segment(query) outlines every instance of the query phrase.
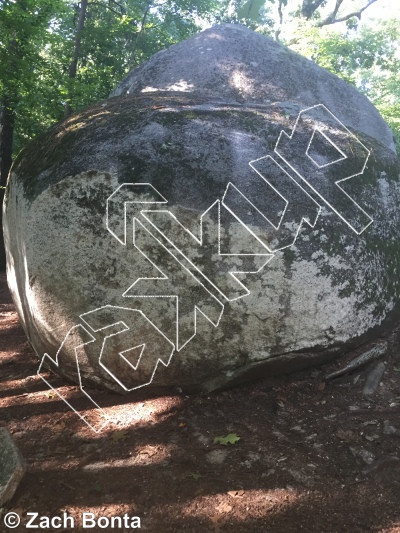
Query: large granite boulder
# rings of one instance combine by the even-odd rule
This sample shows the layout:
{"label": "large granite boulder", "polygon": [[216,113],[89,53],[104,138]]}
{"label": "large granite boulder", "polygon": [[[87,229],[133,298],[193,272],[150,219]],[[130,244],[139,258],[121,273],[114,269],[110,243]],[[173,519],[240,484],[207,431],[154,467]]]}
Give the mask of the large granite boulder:
{"label": "large granite boulder", "polygon": [[39,357],[64,376],[122,392],[136,389],[173,386],[188,390],[208,390],[250,378],[292,371],[324,362],[384,332],[398,315],[399,227],[399,167],[390,130],[372,104],[348,84],[272,40],[239,26],[217,26],[158,54],[127,76],[111,98],[68,118],[32,143],[16,160],[9,179],[4,207],[4,226],[8,260],[8,281],[24,328]]}

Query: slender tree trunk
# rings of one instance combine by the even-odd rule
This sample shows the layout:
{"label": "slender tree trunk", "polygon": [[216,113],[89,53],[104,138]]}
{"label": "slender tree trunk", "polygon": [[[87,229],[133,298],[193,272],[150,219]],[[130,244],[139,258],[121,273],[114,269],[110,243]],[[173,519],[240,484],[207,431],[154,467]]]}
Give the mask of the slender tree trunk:
{"label": "slender tree trunk", "polygon": [[[0,206],[2,207],[7,179],[12,162],[13,141],[14,127],[14,120],[15,116],[14,111],[7,98],[3,97],[0,101]],[[0,209],[0,270],[4,270],[6,264],[4,242],[2,227],[2,209]]]}
{"label": "slender tree trunk", "polygon": [[69,74],[70,84],[67,101],[65,107],[65,117],[68,117],[72,112],[71,102],[73,94],[72,87],[72,80],[76,79],[77,67],[80,53],[82,38],[82,34],[84,29],[87,12],[88,0],[82,0],[80,5],[78,25],[77,26],[75,37],[74,47],[72,59],[69,68]]}
{"label": "slender tree trunk", "polygon": [[151,7],[152,7],[153,1],[154,0],[147,0],[143,16],[141,23],[139,32],[137,33],[134,45],[130,55],[129,65],[131,67],[136,64],[137,66],[138,62],[136,60],[135,55],[139,44],[139,40],[141,36],[144,31],[145,26],[147,17]]}

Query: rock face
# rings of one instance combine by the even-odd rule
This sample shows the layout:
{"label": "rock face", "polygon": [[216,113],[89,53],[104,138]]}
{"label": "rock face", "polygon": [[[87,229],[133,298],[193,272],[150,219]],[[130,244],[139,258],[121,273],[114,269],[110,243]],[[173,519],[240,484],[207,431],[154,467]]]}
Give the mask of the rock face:
{"label": "rock face", "polygon": [[0,428],[0,505],[2,505],[12,498],[26,470],[26,466],[24,461],[6,428]]}
{"label": "rock face", "polygon": [[9,283],[23,326],[39,357],[59,373],[85,385],[92,382],[120,392],[171,386],[189,390],[209,390],[252,378],[291,371],[321,363],[381,333],[398,314],[399,227],[399,168],[390,130],[369,101],[341,80],[269,39],[239,26],[223,26],[210,29],[157,55],[129,75],[114,92],[116,96],[72,116],[35,141],[15,161],[7,187],[4,214]]}
{"label": "rock face", "polygon": [[161,51],[137,68],[133,69],[109,96],[116,96],[141,93],[146,94],[163,91],[175,91],[187,93],[199,92],[210,97],[218,97],[228,101],[266,104],[276,102],[287,104],[288,110],[295,113],[296,103],[302,109],[322,103],[346,125],[375,138],[394,151],[393,134],[382,119],[374,106],[367,102],[366,98],[347,83],[308,60],[269,38],[251,31],[240,25],[220,25],[200,33],[188,40]]}

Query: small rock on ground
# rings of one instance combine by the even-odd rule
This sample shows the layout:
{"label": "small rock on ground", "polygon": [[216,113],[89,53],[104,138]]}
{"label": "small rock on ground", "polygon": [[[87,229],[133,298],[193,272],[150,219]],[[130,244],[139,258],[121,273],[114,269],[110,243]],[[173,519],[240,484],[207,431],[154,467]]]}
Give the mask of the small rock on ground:
{"label": "small rock on ground", "polygon": [[375,393],[378,387],[386,368],[385,362],[379,362],[371,371],[367,377],[363,390],[363,396],[369,396]]}
{"label": "small rock on ground", "polygon": [[6,428],[0,428],[0,505],[2,505],[13,497],[18,486],[25,473],[26,467],[25,462],[13,441],[11,436]]}

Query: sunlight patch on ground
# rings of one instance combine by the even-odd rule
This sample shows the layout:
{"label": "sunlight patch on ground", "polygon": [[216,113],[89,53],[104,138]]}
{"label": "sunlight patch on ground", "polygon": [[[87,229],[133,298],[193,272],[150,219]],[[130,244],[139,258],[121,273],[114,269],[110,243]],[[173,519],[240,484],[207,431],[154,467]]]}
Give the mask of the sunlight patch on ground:
{"label": "sunlight patch on ground", "polygon": [[[201,518],[210,518],[214,523],[226,517],[232,519],[233,517],[238,521],[248,519],[252,517],[257,518],[277,511],[279,504],[279,513],[282,509],[282,505],[287,506],[295,504],[300,497],[301,499],[301,493],[293,490],[279,488],[272,490],[232,490],[225,493],[198,497],[185,504],[181,505],[179,511],[184,516],[191,516],[195,515]],[[199,512],[200,509],[204,510]]]}

